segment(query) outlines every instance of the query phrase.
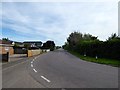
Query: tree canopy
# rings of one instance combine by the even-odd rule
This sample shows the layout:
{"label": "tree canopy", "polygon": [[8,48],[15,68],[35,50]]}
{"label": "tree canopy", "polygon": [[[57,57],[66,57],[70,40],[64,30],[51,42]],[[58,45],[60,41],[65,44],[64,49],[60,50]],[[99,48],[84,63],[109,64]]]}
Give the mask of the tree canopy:
{"label": "tree canopy", "polygon": [[78,44],[83,41],[97,40],[98,40],[97,37],[93,36],[89,34],[83,34],[79,32],[74,32],[72,33],[71,33],[67,39],[68,44],[72,47],[76,46]]}
{"label": "tree canopy", "polygon": [[64,46],[63,44],[63,48],[67,50],[71,50],[72,51],[77,52],[82,55],[86,54],[86,55],[94,57],[97,55],[98,57],[105,58],[116,59],[120,59],[120,54],[119,56],[120,50],[120,37],[119,37],[115,34],[110,34],[112,35],[108,38],[109,39],[105,41],[101,41],[95,36],[93,36],[89,34],[83,34],[79,32],[72,32],[67,39],[67,43],[66,41]]}
{"label": "tree canopy", "polygon": [[45,49],[50,49],[51,51],[54,50],[55,46],[55,45],[54,41],[47,41],[44,43],[43,44],[42,48]]}
{"label": "tree canopy", "polygon": [[2,38],[3,41],[9,41],[9,39],[7,38]]}

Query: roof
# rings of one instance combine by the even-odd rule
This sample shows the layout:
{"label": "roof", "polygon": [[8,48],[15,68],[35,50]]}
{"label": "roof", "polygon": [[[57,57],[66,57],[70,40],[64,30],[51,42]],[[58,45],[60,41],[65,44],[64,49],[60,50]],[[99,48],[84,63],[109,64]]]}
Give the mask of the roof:
{"label": "roof", "polygon": [[12,44],[12,41],[8,41],[0,40],[0,44],[10,44],[8,45]]}
{"label": "roof", "polygon": [[43,43],[40,41],[25,41],[22,43]]}
{"label": "roof", "polygon": [[0,46],[6,46],[8,47],[11,46],[9,47],[13,46],[11,41],[6,41],[0,40]]}
{"label": "roof", "polygon": [[19,44],[24,44],[21,42],[13,41],[14,43]]}

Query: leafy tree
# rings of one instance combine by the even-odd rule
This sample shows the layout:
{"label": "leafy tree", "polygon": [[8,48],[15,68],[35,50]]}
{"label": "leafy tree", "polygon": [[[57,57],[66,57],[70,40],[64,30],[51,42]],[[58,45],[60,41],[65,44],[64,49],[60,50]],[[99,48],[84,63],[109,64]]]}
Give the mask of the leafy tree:
{"label": "leafy tree", "polygon": [[24,44],[24,46],[26,49],[30,49],[30,44]]}
{"label": "leafy tree", "polygon": [[84,34],[83,37],[84,40],[91,40],[92,35],[88,34]]}
{"label": "leafy tree", "polygon": [[89,34],[84,34],[83,36],[83,40],[97,40],[97,37],[93,36],[88,33]]}
{"label": "leafy tree", "polygon": [[55,45],[54,41],[48,41],[44,43],[43,44],[42,48],[45,49],[51,49],[49,50],[53,51],[55,47]]}
{"label": "leafy tree", "polygon": [[71,33],[67,39],[67,41],[71,47],[72,47],[76,46],[78,42],[79,42],[83,39],[82,36],[83,36],[82,33],[76,32],[72,32],[74,33]]}
{"label": "leafy tree", "polygon": [[56,50],[57,49],[61,48],[61,46],[56,46]]}
{"label": "leafy tree", "polygon": [[89,34],[83,34],[76,32],[74,32],[70,34],[64,46],[63,44],[63,48],[67,50],[71,50],[78,53],[82,55],[86,54],[88,56],[95,57],[97,55],[99,57],[103,58],[116,59],[120,60],[120,54],[119,56],[120,50],[120,36],[119,38],[116,34],[112,34],[108,39],[109,40],[103,41],[99,41],[99,39],[96,39],[98,38]]}
{"label": "leafy tree", "polygon": [[112,35],[108,38],[108,41],[111,40],[119,38],[116,34],[115,32],[114,34],[110,34]]}
{"label": "leafy tree", "polygon": [[3,41],[9,41],[9,39],[7,38],[2,38]]}
{"label": "leafy tree", "polygon": [[69,43],[69,48],[73,49],[71,50],[77,49],[77,46],[78,44],[84,42],[82,41],[87,41],[98,40],[97,37],[93,36],[89,34],[83,34],[79,32],[75,32],[71,33],[67,39],[68,45]]}
{"label": "leafy tree", "polygon": [[15,47],[19,47],[19,44],[15,43],[14,46]]}

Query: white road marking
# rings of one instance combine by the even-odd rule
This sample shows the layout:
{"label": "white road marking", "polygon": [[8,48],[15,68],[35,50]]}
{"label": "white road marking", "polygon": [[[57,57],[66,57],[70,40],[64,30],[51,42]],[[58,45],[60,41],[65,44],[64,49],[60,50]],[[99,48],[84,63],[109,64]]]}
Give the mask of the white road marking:
{"label": "white road marking", "polygon": [[33,68],[34,72],[37,72],[37,70]]}
{"label": "white road marking", "polygon": [[30,62],[33,63],[33,61]]}
{"label": "white road marking", "polygon": [[39,56],[36,56],[35,59],[39,58]]}
{"label": "white road marking", "polygon": [[31,64],[31,67],[33,67],[33,64]]}
{"label": "white road marking", "polygon": [[52,82],[43,76],[40,77],[42,78],[48,82]]}

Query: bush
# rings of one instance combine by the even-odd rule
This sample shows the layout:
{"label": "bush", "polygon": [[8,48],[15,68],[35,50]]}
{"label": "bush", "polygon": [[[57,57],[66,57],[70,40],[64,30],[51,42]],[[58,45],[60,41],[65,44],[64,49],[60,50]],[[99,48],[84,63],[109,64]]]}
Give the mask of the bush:
{"label": "bush", "polygon": [[88,56],[95,57],[96,55],[101,58],[117,59],[120,59],[120,54],[119,56],[120,50],[120,40],[115,40],[105,41],[105,42],[94,40],[96,41],[88,41],[78,42],[80,43],[75,46],[76,47],[71,47],[68,45],[65,46],[65,49],[74,51],[80,53],[82,55],[86,54]]}
{"label": "bush", "polygon": [[[118,37],[114,34],[110,37],[109,38],[108,40],[103,42],[104,41],[100,41],[95,37],[93,36],[88,34],[87,36],[86,34],[86,38],[84,37],[83,36],[81,40],[81,37],[80,40],[77,40],[76,44],[74,44],[70,42],[64,43],[66,44],[62,47],[65,49],[73,51],[78,53],[82,55],[86,54],[87,56],[96,57],[96,55],[99,59],[99,57],[101,58],[116,59],[120,60],[120,54],[119,56],[120,52],[120,38]],[[72,36],[73,37],[69,36],[69,41],[72,40],[76,40],[75,35],[77,38],[76,33],[74,36],[74,32]],[[96,39],[91,39],[90,37],[94,37]],[[88,38],[90,39],[85,39]],[[79,34],[78,32],[77,34]]]}
{"label": "bush", "polygon": [[50,51],[53,51],[54,49],[54,47],[52,47],[51,46]]}

